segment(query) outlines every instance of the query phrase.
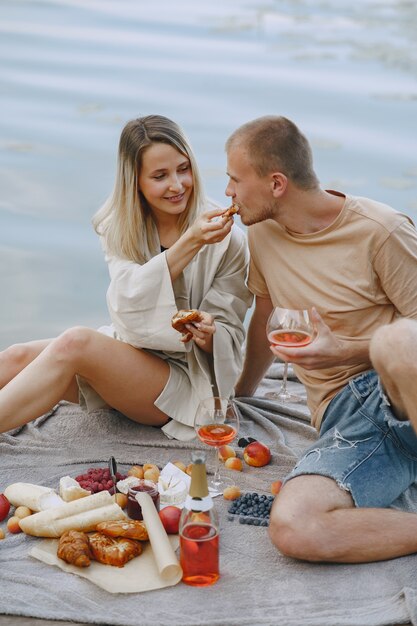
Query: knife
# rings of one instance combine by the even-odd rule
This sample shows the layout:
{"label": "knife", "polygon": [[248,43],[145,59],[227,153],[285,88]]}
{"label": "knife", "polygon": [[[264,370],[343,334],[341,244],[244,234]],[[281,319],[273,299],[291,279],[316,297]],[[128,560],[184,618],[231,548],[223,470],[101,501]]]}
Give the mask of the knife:
{"label": "knife", "polygon": [[109,460],[109,469],[112,481],[113,481],[114,492],[115,502],[116,500],[116,487],[117,479],[116,475],[117,471],[117,464],[115,459],[112,455]]}

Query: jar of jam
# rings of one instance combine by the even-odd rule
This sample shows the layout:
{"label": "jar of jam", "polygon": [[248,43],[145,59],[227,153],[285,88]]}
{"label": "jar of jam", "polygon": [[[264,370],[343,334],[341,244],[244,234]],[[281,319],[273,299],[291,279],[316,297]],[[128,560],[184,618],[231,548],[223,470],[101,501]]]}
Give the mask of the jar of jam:
{"label": "jar of jam", "polygon": [[158,488],[154,482],[145,479],[141,479],[138,484],[129,488],[128,493],[127,512],[129,517],[136,520],[141,520],[143,519],[141,507],[135,496],[136,496],[137,492],[147,492],[152,499],[157,510],[159,512],[160,498]]}

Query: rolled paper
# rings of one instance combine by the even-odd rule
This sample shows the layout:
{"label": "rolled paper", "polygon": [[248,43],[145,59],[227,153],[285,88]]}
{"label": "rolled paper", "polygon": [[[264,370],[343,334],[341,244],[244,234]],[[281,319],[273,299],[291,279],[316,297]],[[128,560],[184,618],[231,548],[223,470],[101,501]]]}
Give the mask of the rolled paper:
{"label": "rolled paper", "polygon": [[182,576],[182,570],[159,516],[151,497],[145,492],[138,492],[135,497],[141,507],[144,521],[147,529],[155,560],[160,576],[165,581],[175,584],[181,580]]}

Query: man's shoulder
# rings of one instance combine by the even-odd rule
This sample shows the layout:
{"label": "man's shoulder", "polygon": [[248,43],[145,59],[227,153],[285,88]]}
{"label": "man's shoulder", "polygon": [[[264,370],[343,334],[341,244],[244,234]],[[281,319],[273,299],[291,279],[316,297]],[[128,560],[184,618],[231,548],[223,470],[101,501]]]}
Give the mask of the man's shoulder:
{"label": "man's shoulder", "polygon": [[283,232],[283,228],[279,224],[273,220],[267,219],[249,226],[247,230],[248,234],[248,238],[252,241],[257,240],[257,241],[261,240],[270,236],[275,238],[280,232]]}
{"label": "man's shoulder", "polygon": [[366,197],[356,196],[347,196],[346,208],[349,213],[357,218],[368,222],[370,227],[378,227],[386,231],[391,232],[397,228],[402,224],[407,222],[412,225],[413,223],[410,217],[398,211],[389,205]]}

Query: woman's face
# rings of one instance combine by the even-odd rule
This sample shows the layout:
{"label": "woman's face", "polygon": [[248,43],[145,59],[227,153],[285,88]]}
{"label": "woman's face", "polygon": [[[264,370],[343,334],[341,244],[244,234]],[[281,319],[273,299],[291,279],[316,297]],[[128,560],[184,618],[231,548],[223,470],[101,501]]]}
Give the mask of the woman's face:
{"label": "woman's face", "polygon": [[155,215],[161,214],[179,215],[186,210],[193,186],[193,177],[189,159],[170,145],[162,143],[154,143],[143,152],[141,171],[139,177],[139,188]]}

